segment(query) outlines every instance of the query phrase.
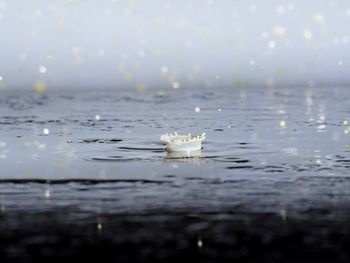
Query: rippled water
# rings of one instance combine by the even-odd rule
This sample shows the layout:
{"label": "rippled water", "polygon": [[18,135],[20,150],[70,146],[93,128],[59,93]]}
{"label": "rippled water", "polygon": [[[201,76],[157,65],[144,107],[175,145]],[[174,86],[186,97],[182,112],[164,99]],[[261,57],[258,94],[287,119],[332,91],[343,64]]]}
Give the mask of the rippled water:
{"label": "rippled water", "polygon": [[[11,218],[11,213],[44,213],[67,208],[67,216],[60,218],[61,222],[91,218],[99,225],[107,215],[119,215],[128,216],[157,214],[158,216],[184,214],[214,215],[220,218],[248,218],[253,214],[274,214],[284,222],[288,218],[299,219],[317,217],[338,222],[349,218],[350,160],[349,154],[350,118],[350,92],[345,87],[289,88],[258,88],[186,90],[152,90],[141,92],[126,90],[102,91],[54,91],[43,94],[3,91],[0,95],[0,194],[1,210],[4,218]],[[208,135],[201,152],[189,157],[167,153],[159,139],[162,133],[175,131],[195,134],[204,132]],[[20,221],[14,220],[16,227],[21,226]],[[49,135],[42,133],[45,128],[49,129]],[[195,107],[201,107],[197,113]]]}

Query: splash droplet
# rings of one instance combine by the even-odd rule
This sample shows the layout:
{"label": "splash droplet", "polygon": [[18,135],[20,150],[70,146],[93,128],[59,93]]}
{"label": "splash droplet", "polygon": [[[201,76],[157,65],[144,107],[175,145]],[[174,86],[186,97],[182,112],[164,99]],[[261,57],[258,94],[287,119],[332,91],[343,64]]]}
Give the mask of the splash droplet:
{"label": "splash droplet", "polygon": [[44,193],[45,197],[46,198],[50,198],[51,194],[49,189],[48,189],[46,190],[45,191],[45,195]]}
{"label": "splash droplet", "polygon": [[45,74],[47,72],[47,68],[44,66],[40,66],[38,69],[38,70],[41,74]]}
{"label": "splash droplet", "polygon": [[34,85],[34,91],[38,93],[43,93],[45,91],[46,87],[45,83],[43,82],[36,82]]}
{"label": "splash droplet", "polygon": [[198,238],[197,243],[198,248],[202,248],[203,246],[203,242],[201,238]]}
{"label": "splash droplet", "polygon": [[48,128],[44,128],[42,132],[44,133],[42,134],[48,135],[50,131],[49,130]]}
{"label": "splash droplet", "polygon": [[312,38],[312,34],[310,30],[309,29],[305,29],[303,33],[304,34],[304,38],[307,40],[311,40]]}
{"label": "splash droplet", "polygon": [[167,66],[163,66],[161,69],[161,70],[163,73],[167,73],[169,69],[168,68]]}
{"label": "splash droplet", "polygon": [[271,39],[268,43],[268,47],[271,49],[275,48],[276,46],[276,42],[272,40]]}
{"label": "splash droplet", "polygon": [[283,120],[282,119],[279,123],[279,125],[281,128],[285,128],[286,126],[286,122]]}
{"label": "splash droplet", "polygon": [[172,87],[175,89],[178,89],[180,86],[180,84],[176,81],[172,83]]}
{"label": "splash droplet", "polygon": [[278,6],[276,11],[278,11],[276,12],[280,15],[283,14],[285,10],[284,6]]}

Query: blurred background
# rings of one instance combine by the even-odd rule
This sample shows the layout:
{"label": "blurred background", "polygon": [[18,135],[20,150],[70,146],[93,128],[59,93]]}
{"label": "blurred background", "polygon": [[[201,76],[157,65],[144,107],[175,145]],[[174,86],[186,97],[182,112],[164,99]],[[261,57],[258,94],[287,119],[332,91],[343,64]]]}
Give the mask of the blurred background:
{"label": "blurred background", "polygon": [[24,89],[39,92],[54,89],[98,89],[111,88],[115,89],[127,87],[141,91],[154,88],[175,89],[211,87],[215,88],[247,86],[306,85],[310,87],[320,85],[343,85],[349,83],[350,1],[322,0],[316,2],[309,0],[279,1],[179,0],[175,1],[153,0],[103,0],[99,1],[83,0],[44,0],[28,1],[14,0],[8,1],[0,0],[0,28],[1,38],[0,61],[0,90],[9,89]]}

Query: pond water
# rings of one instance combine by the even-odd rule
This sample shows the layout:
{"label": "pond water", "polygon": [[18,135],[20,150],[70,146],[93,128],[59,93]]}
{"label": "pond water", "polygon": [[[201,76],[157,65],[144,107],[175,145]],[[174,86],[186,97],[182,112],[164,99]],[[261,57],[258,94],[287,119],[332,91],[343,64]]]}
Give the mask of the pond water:
{"label": "pond water", "polygon": [[[132,244],[140,253],[122,252],[122,258],[126,261],[136,254],[138,260],[174,258],[174,246],[179,255],[207,260],[220,256],[226,259],[253,259],[249,249],[253,243],[260,255],[267,255],[266,263],[276,258],[283,259],[283,251],[294,255],[294,250],[284,250],[279,247],[279,242],[292,243],[298,250],[308,244],[315,255],[323,253],[343,259],[350,256],[338,246],[334,247],[333,235],[344,238],[350,231],[345,223],[350,217],[349,137],[350,133],[350,93],[346,87],[311,87],[274,88],[251,87],[189,90],[182,89],[172,90],[155,89],[139,92],[127,89],[90,91],[50,91],[43,94],[15,91],[1,91],[0,96],[0,192],[2,245],[1,256],[6,259],[34,259],[43,254],[78,257],[77,250],[90,247],[108,254],[113,247],[122,248],[124,244]],[[160,137],[163,133],[174,132],[206,135],[202,151],[191,156],[167,153]],[[236,229],[228,236],[228,228]],[[291,241],[297,234],[296,243]],[[254,244],[256,237],[260,246]],[[76,238],[83,242],[75,244]],[[236,248],[234,254],[229,246]],[[95,238],[103,239],[94,243]]]}

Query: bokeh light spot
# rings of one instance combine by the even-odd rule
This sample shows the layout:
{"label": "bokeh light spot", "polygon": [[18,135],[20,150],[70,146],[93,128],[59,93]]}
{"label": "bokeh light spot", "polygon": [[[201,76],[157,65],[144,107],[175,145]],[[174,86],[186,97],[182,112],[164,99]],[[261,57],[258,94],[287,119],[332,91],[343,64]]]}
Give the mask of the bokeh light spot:
{"label": "bokeh light spot", "polygon": [[44,128],[42,131],[44,135],[48,135],[50,132],[48,128]]}
{"label": "bokeh light spot", "polygon": [[45,74],[47,72],[47,68],[44,66],[40,66],[38,69],[38,70],[41,74]]}
{"label": "bokeh light spot", "polygon": [[43,82],[36,82],[34,85],[34,91],[38,93],[41,93],[45,92],[46,88],[46,84]]}
{"label": "bokeh light spot", "polygon": [[176,81],[172,83],[172,87],[175,89],[178,89],[180,86],[180,84]]}

